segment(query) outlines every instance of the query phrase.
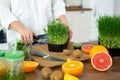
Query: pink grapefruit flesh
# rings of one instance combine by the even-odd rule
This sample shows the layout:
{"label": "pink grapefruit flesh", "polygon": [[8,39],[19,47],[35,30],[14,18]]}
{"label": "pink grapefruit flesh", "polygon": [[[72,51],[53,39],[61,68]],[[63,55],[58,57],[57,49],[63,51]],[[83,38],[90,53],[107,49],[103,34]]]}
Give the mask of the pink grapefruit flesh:
{"label": "pink grapefruit flesh", "polygon": [[109,69],[112,65],[112,59],[110,55],[103,52],[100,52],[96,53],[96,54],[92,56],[91,61],[91,63],[93,67],[94,68],[99,71],[105,71]]}
{"label": "pink grapefruit flesh", "polygon": [[87,44],[82,46],[82,51],[89,54],[91,49],[94,45],[91,45]]}

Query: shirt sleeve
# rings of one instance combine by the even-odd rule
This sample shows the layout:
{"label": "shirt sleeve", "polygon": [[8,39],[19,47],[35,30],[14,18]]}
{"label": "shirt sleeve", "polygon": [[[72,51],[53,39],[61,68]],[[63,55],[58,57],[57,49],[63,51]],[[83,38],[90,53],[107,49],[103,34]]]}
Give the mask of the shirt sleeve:
{"label": "shirt sleeve", "polygon": [[53,2],[52,1],[53,14],[54,18],[58,18],[62,15],[66,15],[65,4],[63,0],[52,0]]}
{"label": "shirt sleeve", "polygon": [[10,0],[0,0],[0,19],[2,26],[7,28],[8,29],[10,23],[12,23],[12,22],[17,20],[17,19],[10,10]]}

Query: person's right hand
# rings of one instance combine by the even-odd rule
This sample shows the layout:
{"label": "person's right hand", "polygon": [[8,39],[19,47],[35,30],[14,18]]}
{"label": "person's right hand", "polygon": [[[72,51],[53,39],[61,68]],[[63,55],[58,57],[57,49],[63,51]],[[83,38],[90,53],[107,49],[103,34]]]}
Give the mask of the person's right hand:
{"label": "person's right hand", "polygon": [[10,24],[10,28],[14,29],[14,30],[20,34],[21,40],[21,41],[29,43],[33,42],[33,37],[34,33],[30,30],[26,28],[23,24],[18,21],[15,21]]}
{"label": "person's right hand", "polygon": [[28,29],[23,28],[23,30],[22,28],[19,32],[21,37],[21,41],[29,43],[33,42],[33,35],[34,35],[32,31]]}

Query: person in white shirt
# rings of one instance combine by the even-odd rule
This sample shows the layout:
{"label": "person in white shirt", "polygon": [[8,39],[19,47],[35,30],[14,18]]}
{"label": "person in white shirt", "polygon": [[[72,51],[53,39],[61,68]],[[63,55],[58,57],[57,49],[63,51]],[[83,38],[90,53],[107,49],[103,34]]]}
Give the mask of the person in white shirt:
{"label": "person in white shirt", "polygon": [[[6,27],[7,31],[7,40],[8,42],[13,41],[19,38],[21,40],[28,43],[33,41],[33,36],[36,35],[43,35],[46,33],[43,30],[44,27],[55,18],[57,19],[57,18],[61,20],[63,24],[68,25],[66,17],[65,5],[63,0],[0,0],[0,20],[1,22],[3,27]],[[72,35],[72,31],[70,28],[69,30],[69,35],[70,39]]]}

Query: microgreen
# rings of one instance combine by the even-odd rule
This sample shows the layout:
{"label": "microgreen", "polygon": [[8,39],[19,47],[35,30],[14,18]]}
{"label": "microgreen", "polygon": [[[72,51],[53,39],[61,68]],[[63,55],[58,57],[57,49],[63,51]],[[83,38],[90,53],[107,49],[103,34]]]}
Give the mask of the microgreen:
{"label": "microgreen", "polygon": [[108,48],[120,48],[120,16],[114,15],[115,16],[111,16],[105,15],[106,16],[102,16],[98,18],[98,29],[100,44],[101,44],[107,47]]}
{"label": "microgreen", "polygon": [[56,19],[53,20],[53,21],[48,24],[48,27],[46,31],[46,29],[44,30],[47,34],[49,43],[58,44],[65,44],[63,43],[67,42],[68,38],[68,26],[64,25],[60,20]]}

